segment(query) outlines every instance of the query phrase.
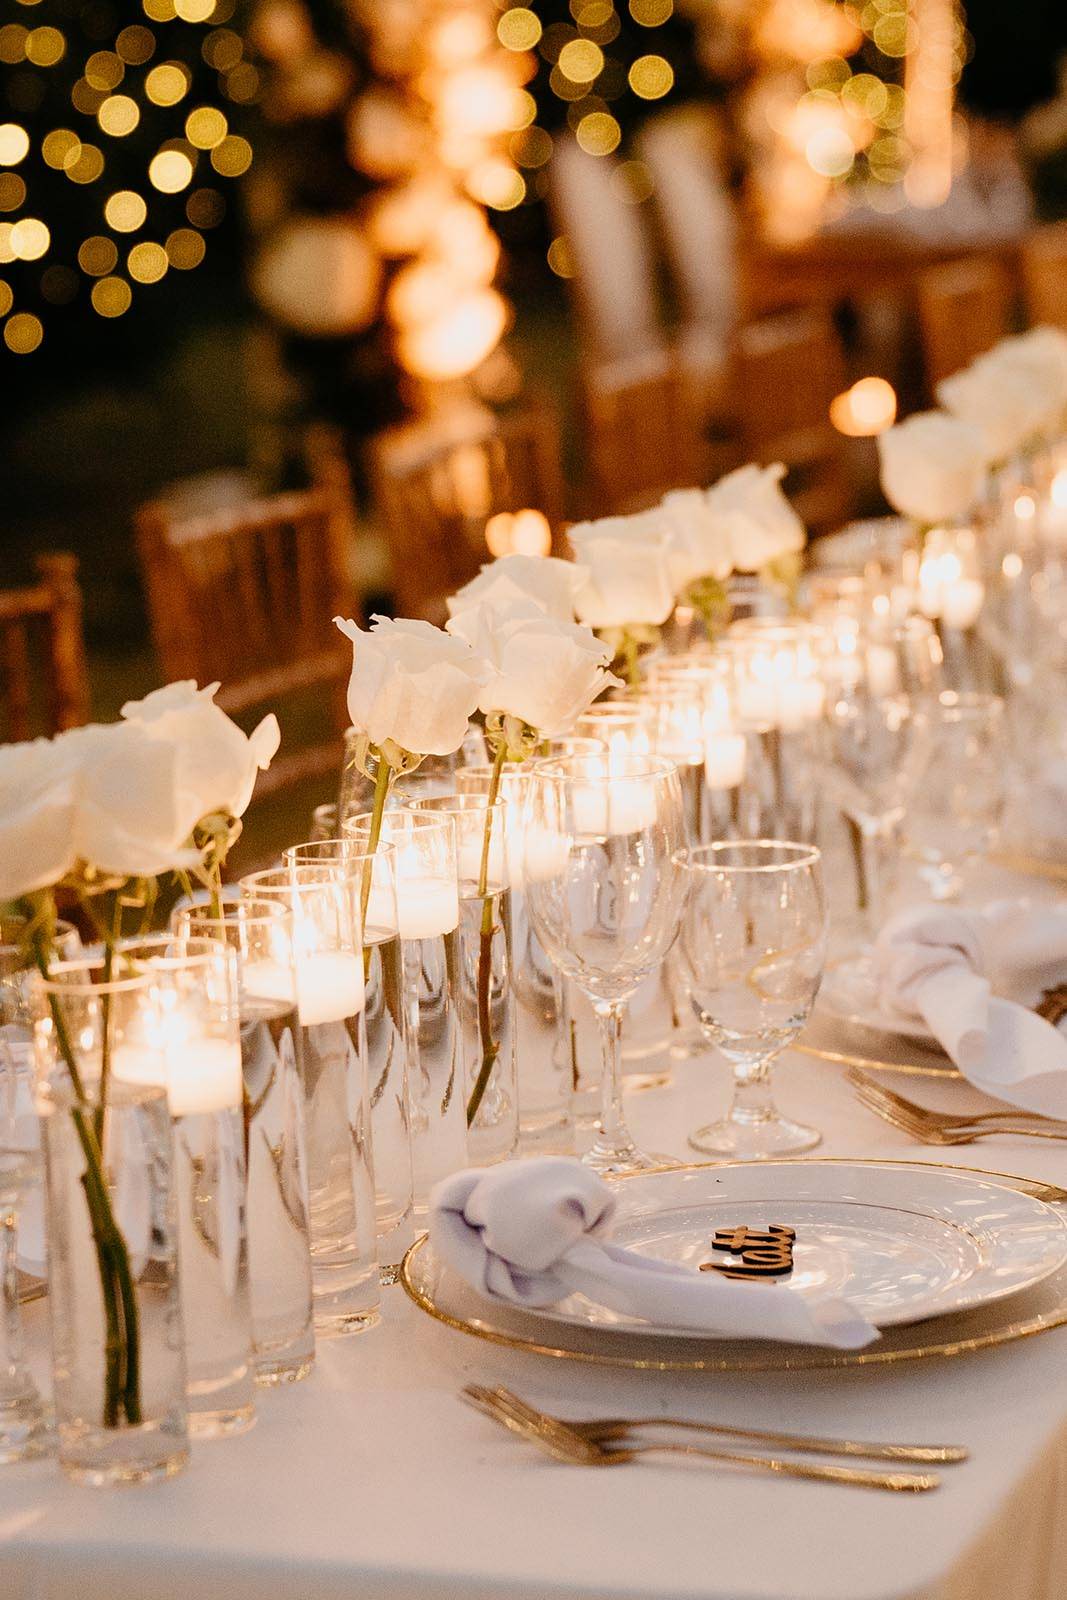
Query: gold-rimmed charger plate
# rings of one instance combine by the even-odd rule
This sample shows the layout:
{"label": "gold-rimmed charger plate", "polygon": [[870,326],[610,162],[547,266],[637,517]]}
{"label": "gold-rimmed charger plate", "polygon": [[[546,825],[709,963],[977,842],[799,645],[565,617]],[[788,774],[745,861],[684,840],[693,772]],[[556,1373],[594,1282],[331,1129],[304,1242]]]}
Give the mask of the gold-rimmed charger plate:
{"label": "gold-rimmed charger plate", "polygon": [[[885,1331],[875,1347],[851,1351],[753,1341],[710,1340],[600,1333],[543,1319],[487,1301],[435,1259],[425,1234],[407,1252],[399,1276],[406,1293],[422,1311],[446,1326],[498,1346],[550,1358],[631,1370],[728,1372],[796,1371],[878,1366],[910,1360],[963,1355],[1030,1337],[1067,1324],[1067,1266],[1010,1300]],[[991,1178],[1053,1203],[1067,1204],[1067,1192],[1041,1182],[977,1168],[911,1161],[871,1161],[877,1167],[948,1170]],[[837,1164],[839,1158],[800,1158],[799,1163]],[[741,1163],[691,1163],[689,1169],[711,1165],[730,1167]]]}

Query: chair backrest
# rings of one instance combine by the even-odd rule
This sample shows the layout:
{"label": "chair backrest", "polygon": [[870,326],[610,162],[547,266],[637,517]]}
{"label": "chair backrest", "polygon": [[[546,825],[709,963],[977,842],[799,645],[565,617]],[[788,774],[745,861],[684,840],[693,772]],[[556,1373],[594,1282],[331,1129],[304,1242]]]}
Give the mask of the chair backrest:
{"label": "chair backrest", "polygon": [[82,625],[82,597],[77,575],[78,559],[68,552],[37,556],[38,581],[33,585],[0,592],[0,740],[17,741],[82,725],[88,720],[90,699]]}
{"label": "chair backrest", "polygon": [[550,166],[550,206],[556,229],[566,239],[575,274],[571,281],[584,342],[597,358],[610,359],[660,347],[664,340],[655,290],[656,263],[642,215],[644,208],[629,201],[619,163],[606,156],[592,156],[583,151],[573,139],[559,139]]}
{"label": "chair backrest", "polygon": [[1033,325],[1051,324],[1067,330],[1067,221],[1060,221],[1037,229],[1024,241],[1021,254],[1022,281],[1027,319]]}
{"label": "chair backrest", "polygon": [[[351,649],[331,623],[335,614],[351,615],[352,599],[346,570],[351,526],[348,506],[326,487],[268,498],[178,521],[162,503],[148,504],[137,515],[137,536],[155,646],[166,677],[222,682],[216,703],[235,715],[323,685],[332,688],[333,723],[340,731],[347,724],[343,692],[351,667]],[[339,746],[336,737],[276,761],[257,786],[257,798],[296,780],[335,770]]]}
{"label": "chair backrest", "polygon": [[706,474],[705,451],[702,437],[703,415],[699,385],[676,354],[660,350],[609,363],[586,363],[581,370],[581,390],[590,496],[589,515],[627,513],[657,504],[667,490],[703,484]]}
{"label": "chair backrest", "polygon": [[992,347],[1011,330],[1011,304],[1009,286],[1000,264],[991,257],[976,256],[928,268],[917,280],[918,307],[926,381],[931,394],[939,381],[956,373]]}
{"label": "chair backrest", "polygon": [[812,308],[755,320],[739,329],[735,358],[735,404],[744,459],[767,465],[781,460],[789,470],[783,487],[812,532],[826,531],[847,519],[852,499],[843,439],[829,420],[829,402],[845,387],[845,363],[840,341],[828,310]]}
{"label": "chair backrest", "polygon": [[473,577],[491,556],[486,543],[486,522],[497,513],[533,509],[545,514],[554,547],[560,538],[563,516],[563,484],[558,423],[547,405],[533,404],[499,416],[480,411],[459,419],[455,425],[430,420],[389,430],[371,440],[368,449],[369,471],[381,520],[389,542],[398,614],[440,622],[445,615],[445,599]]}
{"label": "chair backrest", "polygon": [[636,149],[652,173],[654,201],[678,294],[682,325],[697,326],[718,343],[721,359],[726,360],[738,318],[737,217],[723,176],[720,156],[722,141],[714,115],[708,108],[694,105],[666,111],[648,119],[639,136]]}

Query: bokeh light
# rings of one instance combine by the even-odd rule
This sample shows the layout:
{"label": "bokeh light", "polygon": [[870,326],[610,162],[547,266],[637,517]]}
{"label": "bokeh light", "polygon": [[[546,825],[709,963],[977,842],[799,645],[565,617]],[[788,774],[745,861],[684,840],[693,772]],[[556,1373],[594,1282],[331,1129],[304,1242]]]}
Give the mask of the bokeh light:
{"label": "bokeh light", "polygon": [[146,241],[137,244],[130,250],[127,260],[127,266],[131,278],[140,283],[149,284],[158,282],[166,274],[169,264],[167,252],[161,244]]}
{"label": "bokeh light", "polygon": [[869,376],[859,380],[846,391],[835,397],[829,408],[830,421],[838,431],[849,437],[874,437],[889,428],[895,420],[898,400],[892,386],[886,379],[876,376]]}
{"label": "bokeh light", "polygon": [[517,6],[505,11],[498,21],[497,28],[497,37],[505,48],[516,52],[529,50],[535,47],[541,38],[542,24],[535,12],[528,8]]}
{"label": "bokeh light", "polygon": [[46,224],[40,219],[33,217],[26,217],[13,224],[10,237],[10,247],[17,259],[28,261],[37,260],[47,252],[50,242],[50,232]]}
{"label": "bokeh light", "polygon": [[669,92],[674,82],[674,72],[666,58],[657,54],[650,54],[639,57],[631,64],[628,75],[628,80],[631,88],[638,97],[649,100],[661,98]]}
{"label": "bokeh light", "polygon": [[608,112],[591,112],[582,118],[576,130],[576,139],[580,147],[589,154],[599,156],[610,154],[618,147],[622,137],[622,129],[616,118]]}
{"label": "bokeh light", "polygon": [[140,120],[140,111],[136,102],[128,95],[111,95],[100,106],[97,113],[97,119],[102,131],[114,137],[122,137],[132,132],[137,126]]}
{"label": "bokeh light", "polygon": [[250,166],[254,156],[250,143],[242,136],[230,134],[223,138],[211,151],[210,159],[212,167],[222,176],[232,178],[242,175]]}
{"label": "bokeh light", "polygon": [[40,319],[31,313],[21,312],[10,316],[4,325],[4,341],[9,350],[16,354],[29,354],[42,343],[44,330]]}
{"label": "bokeh light", "polygon": [[220,144],[228,133],[228,124],[225,114],[216,107],[200,106],[190,112],[186,119],[185,126],[186,137],[192,145],[200,149],[209,150]]}
{"label": "bokeh light", "polygon": [[156,105],[169,106],[178,103],[188,91],[190,84],[190,79],[187,69],[178,63],[168,61],[151,69],[145,78],[145,91],[149,99]]}
{"label": "bokeh light", "polygon": [[94,284],[91,293],[91,302],[94,310],[100,315],[106,318],[113,318],[123,315],[128,309],[132,301],[132,292],[128,283],[122,278],[115,276],[109,276],[100,279]]}
{"label": "bokeh light", "polygon": [[177,193],[188,186],[193,176],[194,168],[192,159],[182,150],[172,149],[159,150],[149,163],[148,174],[151,184],[162,193],[172,194]]}
{"label": "bokeh light", "polygon": [[78,263],[83,272],[90,276],[103,276],[113,271],[118,262],[118,249],[114,241],[102,235],[94,235],[84,240],[78,250]]}
{"label": "bokeh light", "polygon": [[30,140],[26,130],[18,124],[9,122],[0,124],[0,165],[13,166],[22,161],[29,152]]}
{"label": "bokeh light", "polygon": [[104,213],[109,226],[118,232],[134,232],[144,224],[147,214],[147,205],[143,198],[134,191],[121,190],[110,196],[105,205]]}
{"label": "bokeh light", "polygon": [[167,257],[171,266],[178,270],[192,270],[202,262],[206,253],[206,246],[203,237],[192,228],[178,228],[168,235],[165,246]]}

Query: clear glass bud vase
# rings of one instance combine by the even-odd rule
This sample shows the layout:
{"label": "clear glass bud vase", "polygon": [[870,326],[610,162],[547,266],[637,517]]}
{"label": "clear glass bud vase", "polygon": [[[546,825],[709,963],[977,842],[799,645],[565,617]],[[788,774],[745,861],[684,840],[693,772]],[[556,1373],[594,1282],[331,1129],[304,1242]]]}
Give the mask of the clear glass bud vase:
{"label": "clear glass bud vase", "polygon": [[124,1239],[130,1269],[121,1293],[111,1297],[102,1290],[101,1253],[107,1254],[107,1242],[94,1237],[94,1221],[86,1202],[87,1160],[78,1118],[94,1116],[95,1104],[85,1109],[63,1085],[43,1089],[40,1110],[45,1167],[55,1406],[60,1463],[73,1481],[94,1486],[150,1481],[176,1474],[187,1462],[186,1369],[178,1269],[178,1228],[170,1115],[164,1088],[113,1082],[99,1127],[104,1179],[112,1216]]}

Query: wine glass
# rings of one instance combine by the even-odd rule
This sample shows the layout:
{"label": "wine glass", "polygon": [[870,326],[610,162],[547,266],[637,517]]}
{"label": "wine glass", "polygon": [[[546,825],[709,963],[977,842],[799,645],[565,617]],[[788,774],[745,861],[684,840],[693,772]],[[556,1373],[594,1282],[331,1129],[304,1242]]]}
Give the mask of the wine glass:
{"label": "wine glass", "polygon": [[920,863],[920,875],[936,902],[954,901],[962,891],[962,867],[989,851],[996,837],[1006,798],[1006,775],[1009,765],[1002,699],[991,694],[948,691],[923,702],[916,712],[916,744],[907,768],[903,827],[905,852]]}
{"label": "wine glass", "polygon": [[933,689],[942,662],[937,636],[928,620],[914,617],[899,625],[873,618],[865,623],[838,615],[822,667],[827,689],[825,711],[829,762],[824,775],[825,792],[837,803],[850,829],[856,860],[859,906],[873,935],[882,921],[893,839],[904,810],[909,755],[915,736],[914,710],[916,695]]}
{"label": "wine glass", "polygon": [[690,1134],[689,1143],[701,1152],[744,1159],[774,1158],[819,1144],[820,1132],[782,1117],[774,1104],[770,1086],[770,1063],[804,1028],[819,989],[826,954],[827,922],[819,849],[803,843],[757,840],[717,842],[681,853],[678,859],[691,886],[679,944],[682,968],[693,1009],[706,1039],[717,1046],[734,1067],[734,1095],[728,1117]]}
{"label": "wine glass", "polygon": [[639,1152],[628,1130],[622,1110],[620,1079],[620,1030],[627,1000],[660,964],[675,940],[685,902],[686,876],[679,858],[686,838],[681,787],[676,766],[666,758],[606,752],[602,755],[539,761],[530,770],[525,813],[526,838],[540,841],[538,872],[527,877],[527,903],[534,930],[553,963],[588,996],[598,1020],[604,1064],[601,1106],[594,1144],[583,1160],[597,1171],[611,1175],[662,1165],[665,1160]]}

